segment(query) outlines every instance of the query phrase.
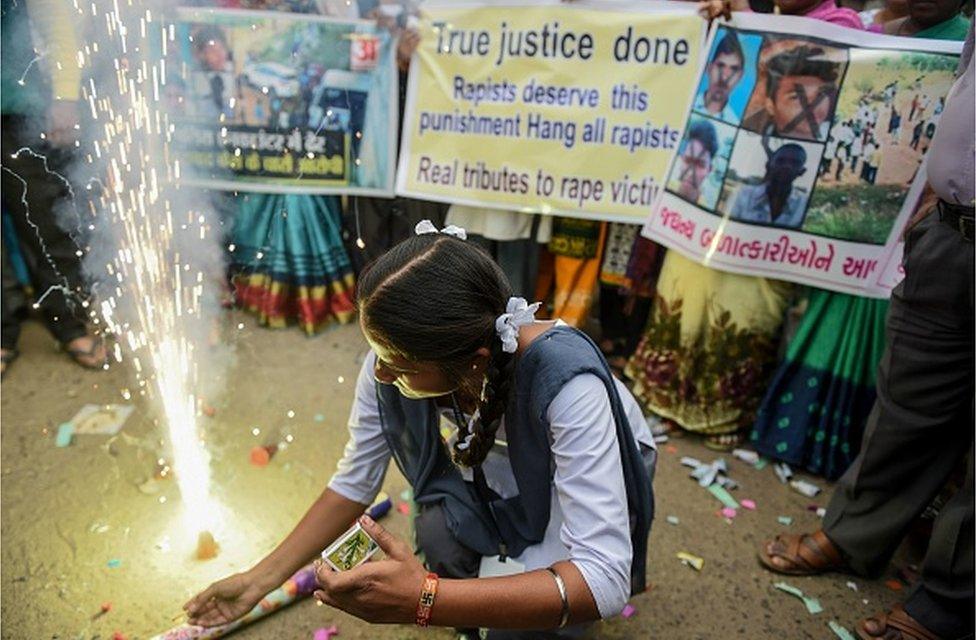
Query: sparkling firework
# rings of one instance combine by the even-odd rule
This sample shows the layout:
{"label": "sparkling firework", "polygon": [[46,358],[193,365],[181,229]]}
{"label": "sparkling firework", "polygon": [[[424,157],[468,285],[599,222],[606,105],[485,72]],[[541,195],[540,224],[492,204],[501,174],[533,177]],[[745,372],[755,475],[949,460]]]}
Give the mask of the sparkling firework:
{"label": "sparkling firework", "polygon": [[98,309],[92,311],[116,337],[115,359],[121,362],[124,348],[128,351],[141,394],[156,399],[169,435],[174,471],[182,498],[187,525],[195,531],[212,530],[216,513],[210,491],[210,458],[199,431],[197,393],[200,377],[197,358],[212,320],[209,312],[218,308],[213,282],[219,271],[219,239],[199,193],[195,197],[180,187],[181,167],[172,142],[176,127],[165,111],[166,57],[175,44],[175,28],[146,1],[132,0],[122,3],[117,0],[75,5],[80,15],[88,17],[88,42],[78,53],[78,63],[89,74],[82,92],[92,135],[84,144],[85,158],[97,177],[90,182],[93,249],[87,260],[88,271],[98,275]]}

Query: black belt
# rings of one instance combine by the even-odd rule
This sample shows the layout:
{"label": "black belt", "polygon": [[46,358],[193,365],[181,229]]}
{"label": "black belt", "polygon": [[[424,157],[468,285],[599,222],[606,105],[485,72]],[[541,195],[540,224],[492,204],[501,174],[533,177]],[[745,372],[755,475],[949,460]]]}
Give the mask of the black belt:
{"label": "black belt", "polygon": [[937,207],[940,221],[944,222],[957,231],[969,242],[973,242],[976,235],[976,209],[972,206],[966,206],[955,204],[939,199]]}

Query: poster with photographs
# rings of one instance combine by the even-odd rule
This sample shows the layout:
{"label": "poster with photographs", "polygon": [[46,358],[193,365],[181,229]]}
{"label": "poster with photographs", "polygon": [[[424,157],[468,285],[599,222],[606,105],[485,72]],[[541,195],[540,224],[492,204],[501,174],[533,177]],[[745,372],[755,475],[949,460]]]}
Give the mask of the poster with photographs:
{"label": "poster with photographs", "polygon": [[894,37],[852,30],[805,18],[746,14],[717,25],[711,32],[690,113],[666,177],[665,188],[644,228],[644,235],[714,268],[751,275],[771,277],[859,295],[887,297],[894,282],[891,268],[901,231],[918,198],[920,187],[913,188],[954,80],[961,43]]}
{"label": "poster with photographs", "polygon": [[166,48],[169,72],[162,93],[179,125],[175,130],[188,181],[207,187],[249,191],[393,195],[397,128],[395,44],[389,33],[372,22],[292,13],[214,9],[181,9],[175,36]]}

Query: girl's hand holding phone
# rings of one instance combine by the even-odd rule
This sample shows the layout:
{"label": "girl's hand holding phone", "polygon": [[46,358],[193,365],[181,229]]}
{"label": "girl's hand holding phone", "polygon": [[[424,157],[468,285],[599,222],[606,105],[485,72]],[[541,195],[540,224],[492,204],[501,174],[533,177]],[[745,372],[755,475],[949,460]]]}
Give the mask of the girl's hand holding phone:
{"label": "girl's hand holding phone", "polygon": [[324,604],[337,608],[371,623],[394,623],[409,624],[414,622],[421,592],[427,571],[413,553],[409,544],[394,536],[366,515],[359,519],[360,526],[377,544],[387,557],[383,560],[367,562],[346,571],[337,571],[322,561],[316,562],[316,577],[321,588],[314,593],[315,598]]}

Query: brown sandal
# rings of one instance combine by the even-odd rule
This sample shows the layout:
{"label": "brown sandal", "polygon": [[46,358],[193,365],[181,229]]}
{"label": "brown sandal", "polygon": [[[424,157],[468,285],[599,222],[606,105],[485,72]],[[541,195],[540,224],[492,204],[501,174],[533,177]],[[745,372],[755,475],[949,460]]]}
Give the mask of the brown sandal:
{"label": "brown sandal", "polygon": [[[940,640],[939,637],[924,627],[907,613],[901,604],[896,604],[889,612],[876,615],[858,622],[857,634],[861,640]],[[864,627],[870,620],[880,625],[880,633],[872,634]],[[890,631],[895,631],[899,635],[891,635]]]}
{"label": "brown sandal", "polygon": [[[812,575],[844,569],[846,565],[838,549],[822,531],[818,530],[812,534],[779,534],[772,540],[764,543],[758,554],[759,561],[767,570],[786,575]],[[781,558],[792,565],[784,568],[773,563],[773,558]]]}

